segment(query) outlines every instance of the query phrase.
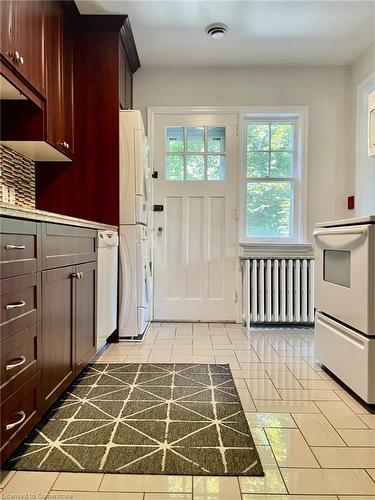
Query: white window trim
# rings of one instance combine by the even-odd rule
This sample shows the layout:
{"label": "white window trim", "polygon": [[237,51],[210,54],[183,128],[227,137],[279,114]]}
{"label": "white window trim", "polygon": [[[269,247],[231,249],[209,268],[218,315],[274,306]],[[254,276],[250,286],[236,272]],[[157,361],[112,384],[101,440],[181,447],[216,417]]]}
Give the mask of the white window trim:
{"label": "white window trim", "polygon": [[[308,107],[303,106],[299,107],[252,107],[241,111],[240,116],[240,123],[241,131],[240,135],[241,161],[240,184],[240,226],[239,230],[240,236],[240,245],[246,247],[263,247],[307,245],[307,223],[308,191],[307,187],[308,171]],[[247,181],[246,150],[246,126],[250,119],[268,119],[272,118],[279,119],[293,119],[296,123],[296,127],[295,132],[297,137],[295,154],[297,155],[296,162],[296,174],[299,189],[296,189],[296,182],[293,196],[295,209],[294,216],[293,238],[283,238],[273,237],[269,238],[255,237],[250,238],[246,236],[246,197]]]}

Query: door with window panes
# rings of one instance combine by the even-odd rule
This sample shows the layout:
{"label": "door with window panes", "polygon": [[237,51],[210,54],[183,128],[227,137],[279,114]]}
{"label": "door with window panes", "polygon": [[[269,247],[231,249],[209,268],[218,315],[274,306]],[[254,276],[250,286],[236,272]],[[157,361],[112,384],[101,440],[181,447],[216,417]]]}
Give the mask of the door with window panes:
{"label": "door with window panes", "polygon": [[177,115],[157,114],[154,119],[153,146],[154,169],[158,171],[158,178],[154,180],[154,204],[162,206],[162,211],[154,211],[154,319],[161,320],[218,321],[235,321],[236,295],[237,190],[238,154],[237,115]]}

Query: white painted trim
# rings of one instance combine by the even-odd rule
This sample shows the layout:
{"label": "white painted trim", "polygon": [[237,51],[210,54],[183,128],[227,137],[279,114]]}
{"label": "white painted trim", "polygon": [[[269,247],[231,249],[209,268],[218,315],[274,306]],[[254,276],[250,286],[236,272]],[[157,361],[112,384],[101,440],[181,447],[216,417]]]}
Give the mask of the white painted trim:
{"label": "white painted trim", "polygon": [[308,113],[309,107],[307,106],[151,106],[147,108],[147,117],[157,114],[233,114],[237,113],[241,115],[261,113],[260,114],[268,113],[275,114],[279,113],[282,114],[288,113],[292,116],[297,114]]}
{"label": "white painted trim", "polygon": [[[283,245],[303,243],[307,243],[308,203],[308,137],[309,107],[305,106],[276,106],[272,107],[268,106],[255,106],[243,108],[240,114],[241,162],[240,189],[240,220],[239,224],[240,232],[240,237],[239,241],[241,245],[246,245],[257,244],[266,245],[271,248]],[[246,176],[245,142],[246,126],[246,121],[252,118],[262,118],[269,119],[271,117],[295,118],[297,126],[297,135],[298,139],[297,144],[297,176],[299,184],[298,192],[294,193],[298,208],[297,209],[293,238],[248,238],[245,236],[246,220],[245,205],[246,207],[246,193],[244,187],[244,180]]]}
{"label": "white painted trim", "polygon": [[[154,139],[153,135],[155,119],[156,115],[180,114],[185,115],[205,114],[210,115],[237,115],[237,154],[238,162],[241,149],[239,144],[241,140],[239,132],[240,124],[240,115],[242,109],[249,109],[246,107],[230,107],[224,106],[212,107],[172,106],[151,106],[146,108],[146,116],[147,122],[146,127],[150,150],[149,157],[152,167],[152,171],[154,171]],[[242,277],[240,261],[240,247],[236,244],[236,254],[235,258],[237,263],[235,268],[236,276],[235,286],[237,295],[236,312],[236,323],[242,323]],[[240,187],[240,174],[237,170],[237,199],[239,199]],[[237,239],[237,243],[239,240],[239,223],[237,223],[236,231]],[[154,218],[152,212],[152,232],[154,235]],[[237,206],[237,212],[239,215],[239,206]],[[155,202],[152,197],[152,204]],[[154,262],[154,254],[152,258]]]}
{"label": "white painted trim", "polygon": [[363,163],[368,160],[367,145],[367,132],[368,122],[367,118],[368,112],[368,94],[372,92],[375,88],[375,70],[357,87],[357,94],[356,103],[357,107],[356,120],[356,138],[355,161],[355,167],[356,171],[355,176],[355,195],[356,205],[355,212],[357,216],[363,215]]}

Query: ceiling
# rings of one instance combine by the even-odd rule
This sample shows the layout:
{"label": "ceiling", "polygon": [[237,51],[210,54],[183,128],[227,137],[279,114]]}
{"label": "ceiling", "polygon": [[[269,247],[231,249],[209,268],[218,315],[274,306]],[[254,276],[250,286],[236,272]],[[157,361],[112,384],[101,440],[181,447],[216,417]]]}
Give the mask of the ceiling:
{"label": "ceiling", "polygon": [[[157,0],[75,0],[81,14],[128,14],[133,31],[142,66],[237,66],[260,65],[344,65],[352,63],[374,40],[375,28],[375,2],[369,1],[324,0],[320,1],[298,0],[294,1],[240,0],[176,0],[161,1]],[[204,27],[213,22],[223,22],[231,28],[223,40],[212,40],[204,33]]]}

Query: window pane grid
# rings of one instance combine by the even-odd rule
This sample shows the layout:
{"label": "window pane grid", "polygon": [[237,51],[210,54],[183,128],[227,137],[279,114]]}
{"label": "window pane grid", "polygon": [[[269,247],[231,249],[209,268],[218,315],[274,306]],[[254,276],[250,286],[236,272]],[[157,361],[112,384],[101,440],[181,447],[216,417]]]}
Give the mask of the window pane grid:
{"label": "window pane grid", "polygon": [[225,127],[207,126],[172,126],[166,128],[165,167],[165,180],[224,180],[226,171],[225,131]]}
{"label": "window pane grid", "polygon": [[248,122],[247,127],[246,155],[247,165],[246,174],[247,178],[252,178],[267,177],[271,178],[275,177],[275,173],[284,173],[284,175],[278,175],[278,177],[290,177],[290,172],[294,172],[295,159],[294,157],[295,127],[293,121],[279,120],[267,120]]}
{"label": "window pane grid", "polygon": [[296,167],[297,158],[295,153],[296,133],[295,122],[291,120],[278,118],[277,119],[251,120],[246,123],[246,170],[245,174],[246,184],[246,236],[249,238],[270,240],[275,239],[290,239],[294,237],[295,199],[295,193],[298,179],[294,176],[297,172]]}

